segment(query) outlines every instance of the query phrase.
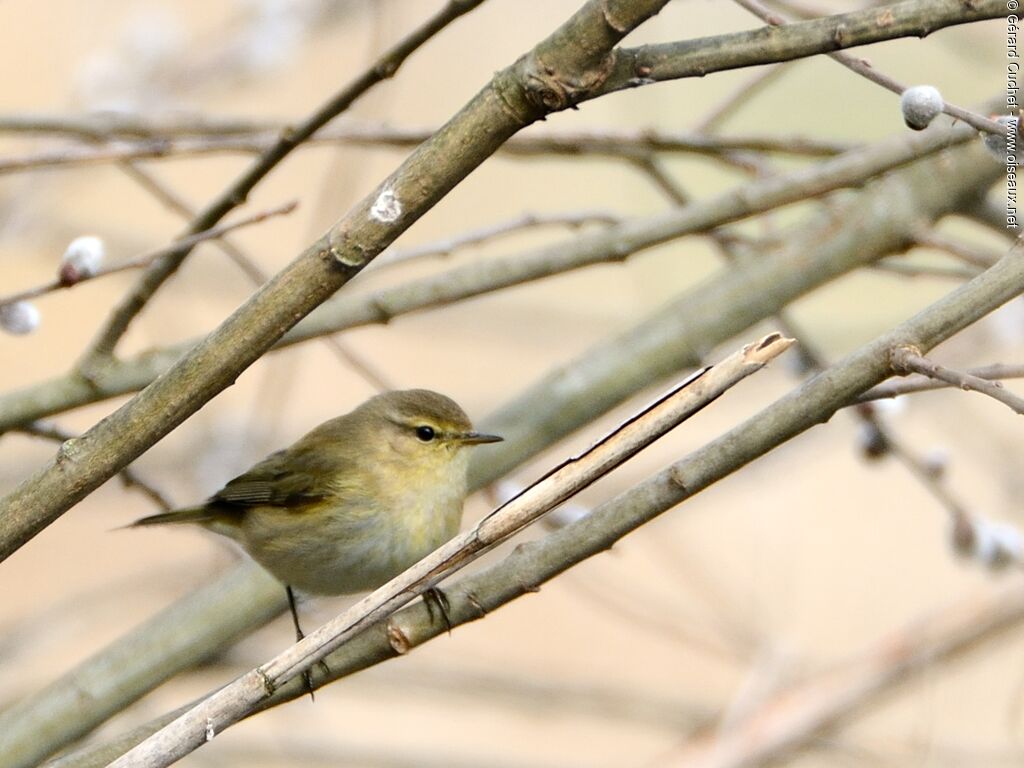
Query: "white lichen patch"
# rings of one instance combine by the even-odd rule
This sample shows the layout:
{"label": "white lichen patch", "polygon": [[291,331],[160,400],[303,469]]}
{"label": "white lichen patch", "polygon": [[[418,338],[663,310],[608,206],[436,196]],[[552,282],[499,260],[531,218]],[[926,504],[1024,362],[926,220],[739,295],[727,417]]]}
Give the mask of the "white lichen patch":
{"label": "white lichen patch", "polygon": [[207,742],[212,741],[215,736],[215,730],[214,725],[212,719],[208,717],[206,720],[205,737]]}
{"label": "white lichen patch", "polygon": [[383,189],[373,204],[370,210],[370,217],[373,219],[382,223],[389,224],[394,222],[402,215],[402,205],[400,201],[392,188],[389,186]]}

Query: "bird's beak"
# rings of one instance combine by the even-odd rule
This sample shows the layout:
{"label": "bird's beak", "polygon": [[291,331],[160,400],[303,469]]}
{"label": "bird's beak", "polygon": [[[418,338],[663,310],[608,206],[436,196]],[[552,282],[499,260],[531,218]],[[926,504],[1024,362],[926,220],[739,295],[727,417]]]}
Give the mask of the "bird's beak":
{"label": "bird's beak", "polygon": [[500,436],[475,432],[467,432],[459,435],[455,438],[458,442],[467,445],[473,445],[500,442],[504,439]]}

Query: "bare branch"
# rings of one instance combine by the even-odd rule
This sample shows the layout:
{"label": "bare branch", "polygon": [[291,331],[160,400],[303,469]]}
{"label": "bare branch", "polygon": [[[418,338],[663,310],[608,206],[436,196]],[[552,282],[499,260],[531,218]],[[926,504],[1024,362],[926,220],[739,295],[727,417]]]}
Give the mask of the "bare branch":
{"label": "bare branch", "polygon": [[999,382],[976,376],[966,372],[957,371],[937,364],[923,356],[911,346],[894,349],[892,357],[893,368],[898,373],[917,373],[946,383],[966,391],[975,391],[985,394],[1009,407],[1018,414],[1024,414],[1024,399],[1006,390]]}
{"label": "bare branch", "polygon": [[[531,158],[551,155],[592,157],[635,158],[655,152],[696,154],[717,157],[737,152],[768,153],[810,157],[829,157],[854,148],[849,143],[798,136],[767,137],[751,136],[714,137],[652,130],[535,131],[510,140],[498,151],[511,157]],[[272,148],[279,132],[261,130],[237,136],[176,137],[135,140],[114,140],[101,144],[76,145],[0,157],[0,175],[50,168],[74,167],[128,160],[169,160],[228,153],[261,154]],[[428,139],[436,130],[350,123],[321,131],[303,143],[304,147],[335,144],[410,150]]]}
{"label": "bare branch", "polygon": [[[908,36],[923,37],[936,30],[949,26],[1006,16],[1006,6],[1004,0],[980,0],[966,4],[957,0],[909,0],[903,2],[827,17],[698,40],[649,45],[631,49],[620,49],[613,72],[603,84],[602,93],[667,80],[704,75],[710,72],[785,61]],[[1005,126],[964,110],[956,110],[951,115],[987,132],[1005,136]],[[770,13],[770,24],[779,24],[782,20]],[[878,81],[877,72],[870,75],[860,72]]]}
{"label": "bare branch", "polygon": [[[236,207],[242,204],[257,184],[295,148],[311,137],[314,133],[346,109],[372,87],[393,76],[408,57],[453,21],[480,5],[483,0],[449,0],[442,9],[384,54],[368,69],[336,93],[315,112],[297,126],[283,129],[272,146],[262,153],[244,173],[194,219],[187,229],[187,236],[210,228]],[[191,251],[191,247],[184,246],[155,262],[113,313],[84,356],[82,366],[87,373],[110,355],[134,318],[168,277],[173,274]]]}
{"label": "bare branch", "polygon": [[374,263],[375,271],[385,266],[390,266],[424,258],[444,256],[448,256],[460,249],[477,245],[526,230],[544,227],[564,227],[576,229],[593,223],[607,225],[622,223],[622,217],[609,212],[599,211],[582,211],[575,213],[550,214],[526,213],[508,220],[466,231],[451,237],[400,251],[395,251],[382,254]]}
{"label": "bare branch", "polygon": [[[854,72],[898,95],[906,91],[906,86],[885,74],[874,69],[868,61],[840,52],[827,53],[833,59]],[[978,130],[998,136],[1005,136],[1007,130],[1004,125],[969,110],[944,102],[943,112],[974,127]],[[923,11],[929,14],[934,3],[926,2],[912,3],[908,2],[882,8],[878,7],[867,10],[874,17],[868,22],[887,28],[897,22],[896,16],[902,18],[905,12]],[[759,0],[733,0],[771,26],[782,28],[795,26],[766,8]],[[923,37],[936,29],[930,18],[918,21],[917,36]],[[847,29],[841,24],[835,28],[836,40],[841,41],[847,36]],[[940,10],[953,11],[953,3],[949,3],[947,8]],[[999,15],[1006,15],[1005,5]]]}
{"label": "bare branch", "polygon": [[73,282],[65,282],[58,278],[52,282],[0,298],[0,307],[23,300],[34,298],[56,291],[69,288],[108,275],[148,266],[156,260],[185,247],[191,248],[200,243],[219,238],[228,233],[245,227],[260,223],[270,218],[290,214],[297,208],[298,203],[294,201],[289,203],[248,216],[237,221],[219,225],[186,237],[181,238],[168,245],[114,265],[102,268]]}
{"label": "bare branch", "polygon": [[[944,389],[954,386],[945,381],[933,379],[926,376],[917,375],[887,381],[874,387],[860,395],[857,402],[867,402],[881,399],[892,398],[907,394]],[[1024,365],[1000,364],[995,364],[987,366],[968,370],[967,373],[974,377],[989,380],[993,380],[1013,378],[1024,378]]]}

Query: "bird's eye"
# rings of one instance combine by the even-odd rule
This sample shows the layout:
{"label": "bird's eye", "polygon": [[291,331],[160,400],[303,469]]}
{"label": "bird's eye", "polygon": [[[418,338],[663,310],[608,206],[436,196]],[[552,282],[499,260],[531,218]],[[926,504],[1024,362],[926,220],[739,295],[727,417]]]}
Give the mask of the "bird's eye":
{"label": "bird's eye", "polygon": [[435,430],[429,426],[424,425],[416,428],[416,435],[419,440],[423,442],[431,442],[435,437]]}

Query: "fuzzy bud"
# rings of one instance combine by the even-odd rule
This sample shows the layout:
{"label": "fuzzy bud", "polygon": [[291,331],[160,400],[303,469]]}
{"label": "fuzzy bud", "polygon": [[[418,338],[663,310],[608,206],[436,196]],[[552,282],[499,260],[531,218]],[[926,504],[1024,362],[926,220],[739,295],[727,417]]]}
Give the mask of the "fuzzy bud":
{"label": "fuzzy bud", "polygon": [[944,108],[944,102],[940,93],[935,87],[927,85],[919,85],[907,89],[902,93],[900,101],[903,117],[907,126],[914,130],[924,130]]}
{"label": "fuzzy bud", "polygon": [[67,247],[62,257],[59,272],[59,278],[62,284],[67,286],[92,277],[96,275],[101,267],[105,256],[105,249],[103,241],[99,238],[94,236],[81,236],[73,240]]}
{"label": "fuzzy bud", "polygon": [[19,301],[12,303],[0,305],[0,326],[9,333],[15,335],[28,335],[38,328],[41,318],[40,312],[35,305],[27,301]]}

